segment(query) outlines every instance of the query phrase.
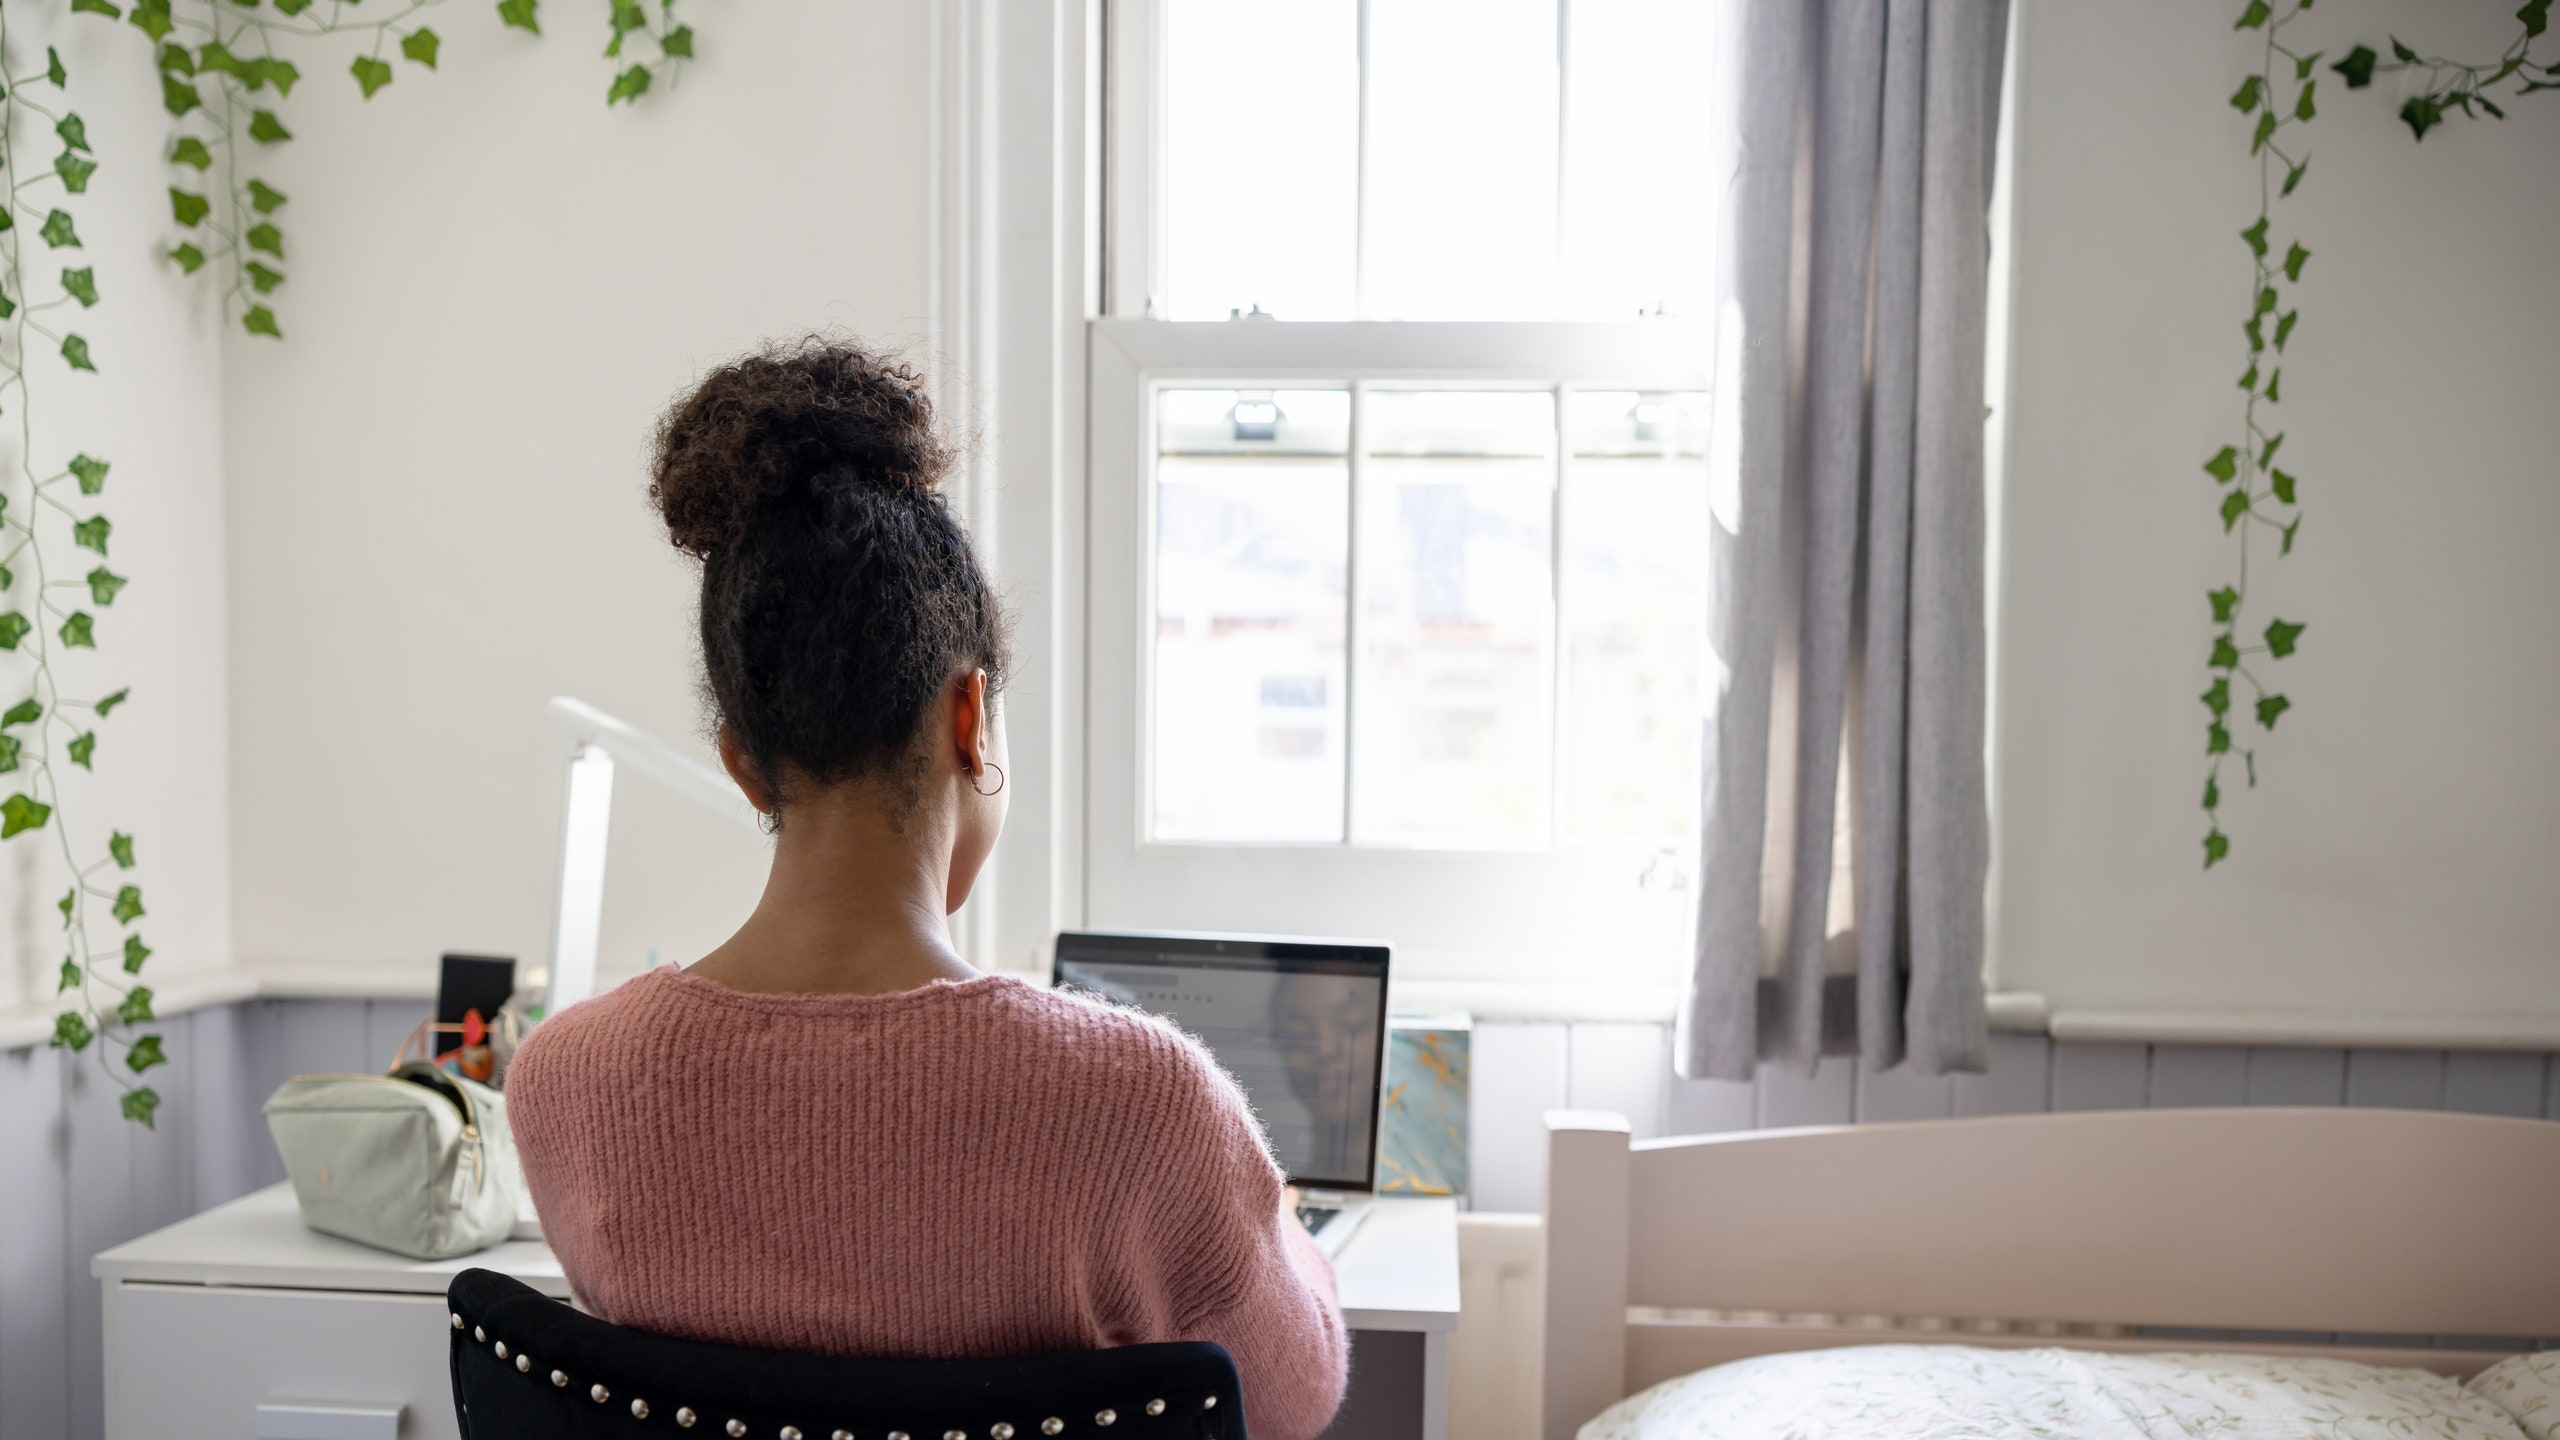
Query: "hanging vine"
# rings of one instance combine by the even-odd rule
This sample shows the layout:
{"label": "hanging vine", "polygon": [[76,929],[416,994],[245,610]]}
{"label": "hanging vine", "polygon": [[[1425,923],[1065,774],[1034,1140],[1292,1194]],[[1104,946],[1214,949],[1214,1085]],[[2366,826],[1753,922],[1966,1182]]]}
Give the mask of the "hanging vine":
{"label": "hanging vine", "polygon": [[[96,648],[102,612],[129,581],[105,565],[113,525],[97,508],[111,465],[85,451],[43,472],[27,367],[48,348],[71,373],[98,373],[87,339],[64,323],[102,300],[94,265],[63,265],[41,301],[25,248],[30,228],[49,254],[84,250],[68,200],[84,193],[99,164],[82,119],[66,102],[70,76],[54,47],[45,48],[45,68],[18,75],[6,3],[0,6],[0,156],[10,202],[0,209],[0,416],[15,413],[17,452],[0,497],[0,650],[17,650],[33,663],[30,695],[0,714],[0,774],[22,777],[0,805],[0,840],[47,831],[74,882],[57,903],[64,937],[53,1045],[95,1055],[129,1120],[152,1126],[160,1098],[145,1076],[170,1058],[154,1024],[153,990],[139,978],[152,953],[137,927],[145,915],[134,836],[112,829],[99,856],[83,864],[73,837],[56,763],[93,769],[103,721],[129,698],[125,688],[89,700],[63,694],[54,668],[63,651]],[[356,42],[347,73],[368,101],[398,77],[390,55],[421,69],[437,69],[442,39],[416,17],[442,0],[397,0],[369,15],[343,0],[139,0],[128,13],[112,0],[69,0],[69,10],[129,24],[148,36],[173,133],[165,152],[172,218],[182,235],[164,253],[184,271],[217,279],[224,312],[254,336],[283,337],[274,302],[287,277],[285,236],[276,215],[288,196],[252,170],[249,159],[293,138],[281,111],[304,73],[291,54],[343,35]],[[608,0],[608,105],[635,102],[695,51],[693,31],[675,17],[676,0]],[[497,0],[501,23],[539,35],[538,0]],[[27,171],[20,150],[49,132],[60,147],[45,171]],[[93,551],[98,563],[74,577],[76,550]],[[122,933],[106,943],[101,913]],[[64,203],[41,203],[53,185]]]}
{"label": "hanging vine", "polygon": [[[2275,616],[2254,632],[2248,610],[2252,538],[2274,541],[2278,558],[2291,554],[2302,523],[2301,478],[2275,464],[2286,435],[2271,419],[2282,400],[2282,358],[2301,316],[2290,298],[2313,252],[2293,238],[2278,257],[2271,235],[2276,203],[2291,196],[2307,174],[2310,155],[2287,135],[2317,118],[2315,69],[2324,52],[2301,53],[2284,44],[2281,31],[2317,3],[2303,0],[2280,9],[2266,0],[2246,0],[2233,28],[2261,32],[2259,63],[2228,100],[2254,122],[2249,149],[2259,168],[2259,213],[2239,235],[2253,254],[2249,317],[2241,325],[2248,347],[2239,442],[2222,446],[2202,467],[2217,485],[2217,515],[2231,543],[2233,574],[2206,596],[2215,631],[2206,665],[2209,684],[2199,699],[2207,707],[2204,867],[2209,870],[2229,855],[2230,842],[2220,823],[2225,765],[2236,753],[2248,786],[2256,784],[2255,748],[2236,737],[2234,679],[2246,686],[2256,730],[2271,733],[2293,702],[2270,687],[2258,670],[2293,655],[2307,626]],[[2457,110],[2468,118],[2506,118],[2494,95],[2560,90],[2560,64],[2536,63],[2531,47],[2547,30],[2553,0],[2529,0],[2515,13],[2522,32],[2495,61],[2475,64],[2424,56],[2395,37],[2387,41],[2395,58],[2386,63],[2372,46],[2359,44],[2330,67],[2351,91],[2369,87],[2377,75],[2423,71],[2423,85],[2400,106],[2399,116],[2418,141]]]}
{"label": "hanging vine", "polygon": [[2249,146],[2259,168],[2259,208],[2254,222],[2238,233],[2254,257],[2250,312],[2242,327],[2248,348],[2247,368],[2237,382],[2244,393],[2239,444],[2226,444],[2202,466],[2218,487],[2218,518],[2233,543],[2234,573],[2206,596],[2216,631],[2207,661],[2208,685],[2200,698],[2207,709],[2204,864],[2208,870],[2229,854],[2229,841],[2219,823],[2225,762],[2237,753],[2249,785],[2256,784],[2255,747],[2235,742],[2233,679],[2248,686],[2257,729],[2271,733],[2292,702],[2262,681],[2257,668],[2293,655],[2306,625],[2274,617],[2244,641],[2243,626],[2255,624],[2249,613],[2251,541],[2263,531],[2278,544],[2277,556],[2290,555],[2302,522],[2299,477],[2274,464],[2286,437],[2268,414],[2282,399],[2282,357],[2301,315],[2287,300],[2312,254],[2296,240],[2278,257],[2270,237],[2274,204],[2294,193],[2308,171],[2308,150],[2297,156],[2282,143],[2287,130],[2307,125],[2317,116],[2313,70],[2320,54],[2298,54],[2283,43],[2281,31],[2315,2],[2303,0],[2277,13],[2266,0],[2248,0],[2233,28],[2264,32],[2259,66],[2229,98],[2235,110],[2257,117]]}

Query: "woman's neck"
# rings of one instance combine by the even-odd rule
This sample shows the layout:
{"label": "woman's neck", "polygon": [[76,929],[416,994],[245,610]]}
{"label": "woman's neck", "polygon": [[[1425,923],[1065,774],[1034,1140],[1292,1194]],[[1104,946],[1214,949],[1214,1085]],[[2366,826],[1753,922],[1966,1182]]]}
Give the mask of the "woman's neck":
{"label": "woman's neck", "polygon": [[977,975],[949,945],[944,903],[950,867],[950,818],[922,805],[894,824],[887,804],[868,787],[842,786],[792,804],[777,836],[773,864],[758,907],[735,935],[690,969],[731,988],[756,992],[891,993]]}

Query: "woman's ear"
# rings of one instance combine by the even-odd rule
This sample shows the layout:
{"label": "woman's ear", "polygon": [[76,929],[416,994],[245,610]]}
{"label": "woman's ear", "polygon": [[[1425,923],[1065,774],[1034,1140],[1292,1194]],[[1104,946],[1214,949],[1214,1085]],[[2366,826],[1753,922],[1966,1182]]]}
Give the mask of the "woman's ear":
{"label": "woman's ear", "polygon": [[773,794],[763,782],[729,726],[724,723],[717,732],[716,748],[723,767],[755,809],[768,817],[776,813],[776,806]]}
{"label": "woman's ear", "polygon": [[981,774],[989,758],[990,730],[986,688],[987,676],[983,669],[974,669],[958,680],[954,708],[954,737],[958,759],[965,773],[973,778]]}

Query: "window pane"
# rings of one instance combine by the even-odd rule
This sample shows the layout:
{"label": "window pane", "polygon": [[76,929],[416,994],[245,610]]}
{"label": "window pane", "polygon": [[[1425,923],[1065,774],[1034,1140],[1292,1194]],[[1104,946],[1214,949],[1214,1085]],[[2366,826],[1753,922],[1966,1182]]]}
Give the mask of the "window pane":
{"label": "window pane", "polygon": [[1338,842],[1343,830],[1349,396],[1342,391],[1254,392],[1192,390],[1159,395],[1150,834],[1166,841]]}
{"label": "window pane", "polygon": [[1544,318],[1554,310],[1557,132],[1556,0],[1370,0],[1364,304],[1367,317],[1403,319]]}
{"label": "window pane", "polygon": [[1166,248],[1163,276],[1168,319],[1221,319],[1256,306],[1285,319],[1350,319],[1355,287],[1358,163],[1358,58],[1356,6],[1344,0],[1167,0],[1164,135]]}
{"label": "window pane", "polygon": [[1549,393],[1372,393],[1363,404],[1364,468],[1359,501],[1359,668],[1356,685],[1354,841],[1464,848],[1538,845],[1546,839],[1551,751],[1552,552],[1554,409]]}
{"label": "window pane", "polygon": [[1567,840],[1627,840],[1675,844],[1689,839],[1695,823],[1700,743],[1699,658],[1703,639],[1706,557],[1706,396],[1584,392],[1571,397],[1565,503],[1562,831]]}
{"label": "window pane", "polygon": [[1703,315],[1712,241],[1710,135],[1713,97],[1706,82],[1713,7],[1694,0],[1573,0],[1569,10],[1563,311],[1588,318],[1626,319],[1640,312]]}

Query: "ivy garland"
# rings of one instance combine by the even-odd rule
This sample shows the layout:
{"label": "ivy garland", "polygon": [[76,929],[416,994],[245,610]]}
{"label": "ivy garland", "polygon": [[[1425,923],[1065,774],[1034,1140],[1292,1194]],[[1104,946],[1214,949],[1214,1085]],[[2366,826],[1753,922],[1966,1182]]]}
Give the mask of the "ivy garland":
{"label": "ivy garland", "polygon": [[[99,620],[81,601],[105,611],[128,581],[105,565],[112,522],[93,509],[111,471],[108,461],[78,452],[58,470],[40,474],[27,367],[43,342],[74,372],[98,372],[86,338],[39,317],[85,312],[101,300],[93,265],[63,266],[52,298],[31,301],[33,273],[23,252],[30,227],[49,252],[83,250],[72,213],[31,198],[56,183],[66,198],[83,194],[99,165],[81,117],[64,103],[70,76],[51,46],[43,70],[0,77],[0,167],[6,167],[9,203],[0,207],[0,398],[15,392],[17,460],[0,491],[0,649],[21,651],[34,663],[30,696],[0,714],[0,772],[25,778],[0,804],[0,840],[49,829],[74,882],[57,903],[65,936],[53,1046],[96,1053],[128,1119],[151,1127],[160,1098],[143,1077],[170,1058],[154,1023],[153,990],[138,978],[153,951],[135,927],[145,914],[133,835],[111,830],[103,855],[83,865],[70,833],[55,761],[92,769],[101,723],[130,696],[123,688],[93,700],[65,696],[53,671],[58,652],[96,647]],[[278,112],[303,73],[282,51],[346,35],[361,47],[346,70],[366,100],[396,79],[389,52],[418,67],[437,69],[441,37],[415,17],[442,0],[387,0],[368,16],[347,0],[138,0],[127,13],[113,0],[69,0],[69,10],[131,24],[149,38],[174,132],[164,158],[177,179],[168,189],[174,223],[185,233],[164,253],[189,275],[214,266],[226,312],[254,336],[283,337],[271,298],[286,279],[284,234],[275,216],[287,195],[246,169],[243,159],[293,138]],[[694,32],[675,18],[676,0],[608,0],[612,74],[606,104],[635,102],[694,52]],[[46,171],[29,173],[19,162],[19,146],[48,130],[61,147]],[[497,0],[500,22],[539,35],[538,0]],[[92,925],[101,909],[124,934],[103,950]],[[99,563],[72,579],[71,550],[93,551]],[[11,58],[7,6],[0,3],[0,66]],[[30,582],[21,599],[18,566]]]}
{"label": "ivy garland", "polygon": [[[2228,856],[2231,845],[2219,822],[2224,763],[2237,753],[2249,786],[2256,786],[2255,747],[2234,744],[2234,677],[2247,686],[2257,728],[2270,734],[2293,703],[2263,680],[2252,662],[2270,665],[2294,654],[2307,625],[2274,615],[2248,645],[2241,642],[2249,591],[2251,539],[2261,529],[2271,533],[2279,558],[2291,554],[2302,523],[2301,479],[2275,463],[2286,436],[2267,413],[2282,402],[2282,357],[2301,315],[2289,298],[2313,253],[2296,239],[2277,257],[2271,237],[2274,202],[2291,196],[2306,176],[2310,156],[2282,144],[2286,133],[2317,118],[2315,69],[2323,53],[2299,53],[2283,43],[2280,32],[2317,2],[2300,0],[2280,10],[2266,0],[2247,0],[2232,28],[2262,32],[2258,70],[2245,77],[2228,102],[2244,116],[2256,116],[2249,149],[2259,168],[2260,203],[2254,221],[2238,233],[2254,258],[2250,313],[2242,327],[2248,346],[2247,367],[2237,382],[2245,394],[2240,442],[2222,446],[2201,468],[2217,483],[2217,514],[2235,552],[2235,574],[2205,596],[2216,628],[2207,662],[2208,686],[2199,699],[2207,709],[2204,866],[2208,870]],[[2560,65],[2534,66],[2529,47],[2546,30],[2552,0],[2529,0],[2516,13],[2524,32],[2497,60],[2480,66],[2424,57],[2395,38],[2388,41],[2396,59],[2386,65],[2371,47],[2359,44],[2331,68],[2351,90],[2366,88],[2377,73],[2424,69],[2428,84],[2401,106],[2400,117],[2419,141],[2454,110],[2504,119],[2490,92],[2513,80],[2518,95],[2560,88]]]}

